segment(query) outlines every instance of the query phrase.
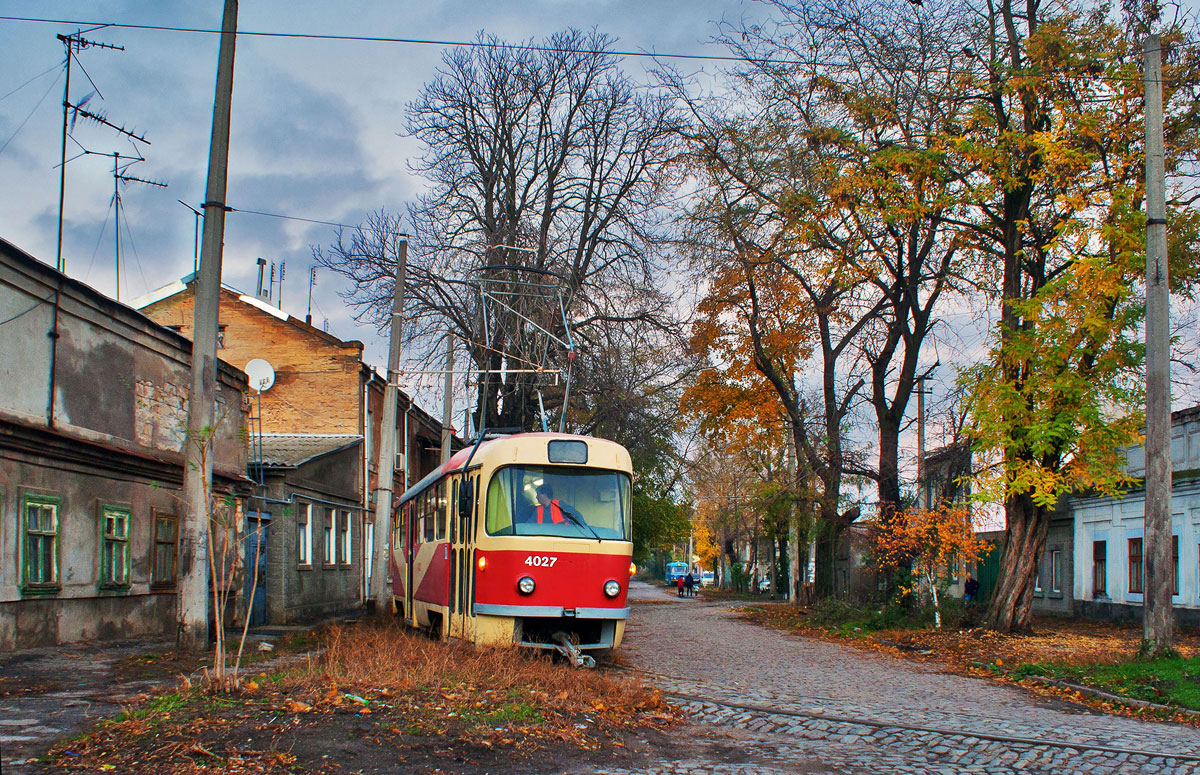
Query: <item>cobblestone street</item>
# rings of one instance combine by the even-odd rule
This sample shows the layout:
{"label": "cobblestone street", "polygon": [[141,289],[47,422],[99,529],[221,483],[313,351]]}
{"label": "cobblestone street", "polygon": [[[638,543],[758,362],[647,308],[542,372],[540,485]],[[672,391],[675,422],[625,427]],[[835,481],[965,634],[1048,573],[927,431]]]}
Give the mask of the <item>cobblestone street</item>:
{"label": "cobblestone street", "polygon": [[[1069,703],[1043,699],[1017,689],[943,672],[933,667],[764,629],[739,620],[728,604],[678,599],[649,584],[635,584],[633,615],[624,648],[625,656],[697,720],[695,735],[710,738],[707,750],[697,739],[697,760],[668,762],[637,772],[670,773],[765,773],[788,772],[873,773],[1041,773],[1103,775],[1114,773],[1200,773],[1200,731],[1180,725],[1154,723],[1097,713]],[[726,752],[733,746],[741,755],[706,759],[705,750]]]}

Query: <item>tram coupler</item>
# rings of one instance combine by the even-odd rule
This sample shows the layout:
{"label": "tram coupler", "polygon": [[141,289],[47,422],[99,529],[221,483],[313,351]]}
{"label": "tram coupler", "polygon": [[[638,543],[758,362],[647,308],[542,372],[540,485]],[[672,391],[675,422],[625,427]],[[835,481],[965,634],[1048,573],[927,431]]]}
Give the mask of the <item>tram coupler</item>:
{"label": "tram coupler", "polygon": [[595,658],[590,655],[582,653],[575,644],[571,642],[567,634],[561,631],[556,631],[552,637],[557,643],[556,648],[565,656],[570,660],[572,665],[577,668],[582,667],[592,668],[596,666]]}

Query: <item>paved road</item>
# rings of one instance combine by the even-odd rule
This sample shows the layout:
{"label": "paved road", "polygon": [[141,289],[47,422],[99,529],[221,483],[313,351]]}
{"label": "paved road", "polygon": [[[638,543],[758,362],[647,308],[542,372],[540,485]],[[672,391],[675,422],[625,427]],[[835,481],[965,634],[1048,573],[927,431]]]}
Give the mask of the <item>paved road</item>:
{"label": "paved road", "polygon": [[[700,735],[713,735],[717,748],[698,746],[696,760],[662,763],[641,773],[900,773],[993,774],[1017,772],[1074,775],[1200,773],[1200,731],[1187,726],[1146,722],[1102,714],[1072,704],[1039,698],[1018,689],[946,673],[926,665],[761,628],[741,621],[728,605],[681,599],[645,583],[630,589],[635,602],[624,650],[627,657],[699,720]],[[711,750],[723,750],[734,744],[741,756],[712,760]]]}

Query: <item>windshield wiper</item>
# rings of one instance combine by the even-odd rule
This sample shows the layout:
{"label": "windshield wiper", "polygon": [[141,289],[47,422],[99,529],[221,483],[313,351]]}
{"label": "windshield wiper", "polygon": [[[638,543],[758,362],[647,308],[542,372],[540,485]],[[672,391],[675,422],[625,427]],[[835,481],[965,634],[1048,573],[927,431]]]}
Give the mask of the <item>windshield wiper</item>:
{"label": "windshield wiper", "polygon": [[576,524],[587,529],[597,540],[602,540],[600,536],[595,531],[587,522],[580,517],[577,517],[573,514],[565,509],[560,509],[562,514]]}

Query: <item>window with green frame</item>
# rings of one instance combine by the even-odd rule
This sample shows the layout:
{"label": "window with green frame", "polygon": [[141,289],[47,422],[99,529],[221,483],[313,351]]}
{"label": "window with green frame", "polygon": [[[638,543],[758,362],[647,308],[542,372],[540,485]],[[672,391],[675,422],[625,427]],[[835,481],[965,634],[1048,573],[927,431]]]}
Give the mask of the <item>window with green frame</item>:
{"label": "window with green frame", "polygon": [[26,494],[22,499],[21,511],[23,524],[22,547],[23,556],[22,571],[22,586],[29,592],[54,592],[59,586],[58,550],[59,546],[59,513],[62,499],[50,496]]}
{"label": "window with green frame", "polygon": [[102,511],[103,528],[100,582],[103,587],[129,587],[130,571],[129,530],[131,515],[130,509],[114,506],[103,506]]}

